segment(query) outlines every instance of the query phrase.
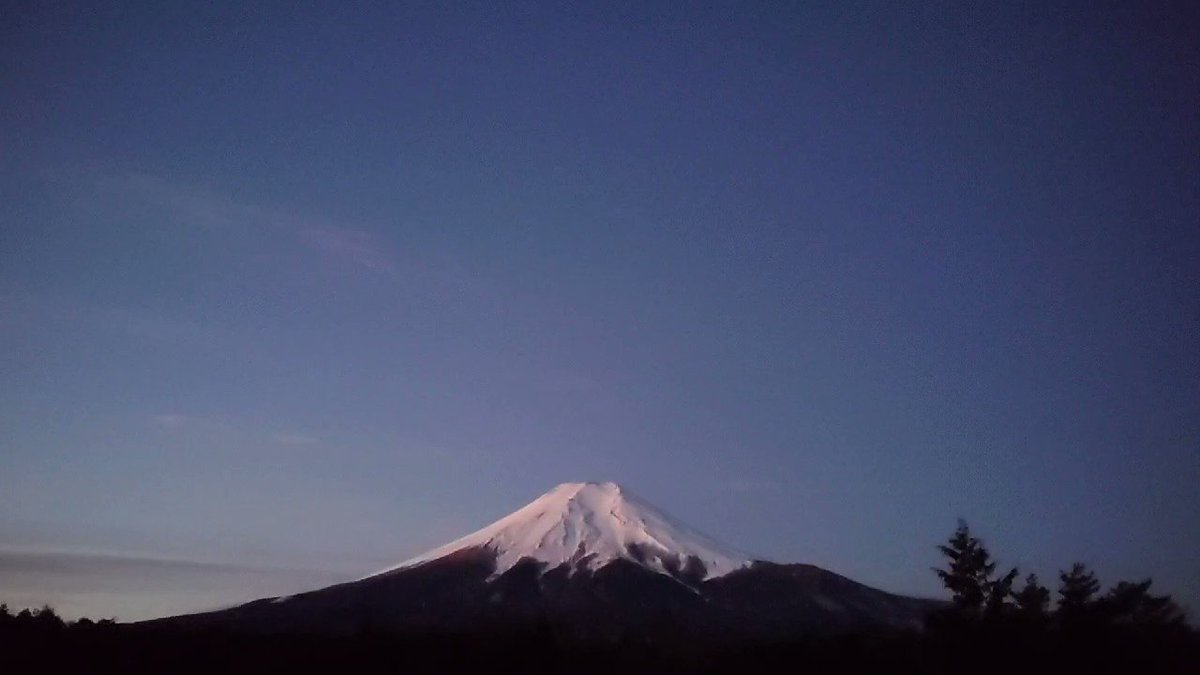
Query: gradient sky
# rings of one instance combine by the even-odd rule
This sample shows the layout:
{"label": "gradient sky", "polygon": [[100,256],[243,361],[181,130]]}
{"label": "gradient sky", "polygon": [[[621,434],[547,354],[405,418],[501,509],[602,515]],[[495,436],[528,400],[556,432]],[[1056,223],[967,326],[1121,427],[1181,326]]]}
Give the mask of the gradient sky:
{"label": "gradient sky", "polygon": [[693,7],[635,2],[578,7],[362,3],[226,3],[15,3],[0,14],[0,601],[57,604],[65,613],[138,619],[355,578],[489,523],[565,480],[615,480],[702,530],[764,558],[815,563],[890,591],[938,595],[936,546],[964,516],[1002,560],[1050,579],[1076,559],[1092,563],[1103,582],[1144,577],[1200,608],[1200,41],[1191,3],[901,3]]}

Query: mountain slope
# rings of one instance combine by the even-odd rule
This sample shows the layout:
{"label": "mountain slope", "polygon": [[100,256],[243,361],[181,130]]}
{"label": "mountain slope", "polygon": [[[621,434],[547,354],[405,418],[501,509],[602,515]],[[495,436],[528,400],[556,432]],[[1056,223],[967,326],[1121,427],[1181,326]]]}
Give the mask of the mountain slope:
{"label": "mountain slope", "polygon": [[226,627],[244,631],[356,633],[365,630],[437,629],[458,631],[547,621],[578,634],[615,637],[635,633],[674,631],[689,635],[784,635],[802,631],[843,631],[871,625],[917,627],[934,602],[889,594],[810,565],[784,565],[754,560],[695,531],[613,483],[566,483],[555,488],[514,513],[470,535],[362,579],[296,595],[256,601],[230,609],[161,620],[157,625]]}
{"label": "mountain slope", "polygon": [[459,551],[478,547],[493,550],[497,555],[495,574],[502,575],[523,559],[535,560],[550,569],[563,565],[596,570],[618,559],[636,562],[651,570],[673,575],[689,564],[703,566],[702,578],[713,578],[750,565],[750,557],[722,545],[677,521],[615,483],[563,483],[512,514],[472,534],[377,573],[382,574],[419,565]]}

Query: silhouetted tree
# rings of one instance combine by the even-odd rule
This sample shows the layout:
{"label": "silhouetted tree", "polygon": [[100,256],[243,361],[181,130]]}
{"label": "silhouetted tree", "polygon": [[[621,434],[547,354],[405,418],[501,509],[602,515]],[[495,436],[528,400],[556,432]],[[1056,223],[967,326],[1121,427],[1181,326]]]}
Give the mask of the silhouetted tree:
{"label": "silhouetted tree", "polygon": [[1083,623],[1094,624],[1097,618],[1095,597],[1100,588],[1100,583],[1084,563],[1073,563],[1070,570],[1060,572],[1060,581],[1058,607],[1056,617],[1064,627],[1077,627]]}
{"label": "silhouetted tree", "polygon": [[952,595],[952,602],[955,609],[962,613],[970,615],[978,614],[987,598],[991,575],[995,568],[995,563],[981,540],[971,535],[968,525],[963,520],[959,520],[957,528],[946,544],[937,547],[948,560],[947,569],[934,568],[935,572]]}
{"label": "silhouetted tree", "polygon": [[1124,624],[1153,625],[1181,625],[1184,621],[1184,612],[1169,595],[1159,596],[1150,594],[1151,578],[1140,582],[1119,582],[1101,599],[1100,603],[1107,618],[1117,623]]}
{"label": "silhouetted tree", "polygon": [[998,578],[993,578],[996,563],[982,541],[972,535],[966,523],[960,520],[954,533],[946,543],[937,547],[948,559],[947,569],[933,568],[952,595],[953,608],[958,615],[964,617],[985,616],[991,618],[1001,616],[1011,605],[1009,601],[1012,591],[1012,584],[1018,573],[1016,567]]}
{"label": "silhouetted tree", "polygon": [[985,605],[985,614],[990,617],[996,617],[1005,613],[1011,606],[1010,599],[1012,595],[1012,585],[1018,574],[1018,569],[1014,567],[1006,574],[996,579],[987,581],[987,597]]}
{"label": "silhouetted tree", "polygon": [[1059,609],[1069,611],[1078,611],[1088,608],[1094,601],[1095,594],[1099,591],[1100,583],[1084,563],[1073,563],[1071,570],[1060,572]]}
{"label": "silhouetted tree", "polygon": [[1013,595],[1018,611],[1021,616],[1028,618],[1042,618],[1046,616],[1050,601],[1050,590],[1044,586],[1040,585],[1037,575],[1031,573],[1026,577],[1024,586]]}
{"label": "silhouetted tree", "polygon": [[65,627],[65,623],[49,605],[44,605],[41,609],[36,611],[33,616],[37,626],[43,630],[57,630]]}

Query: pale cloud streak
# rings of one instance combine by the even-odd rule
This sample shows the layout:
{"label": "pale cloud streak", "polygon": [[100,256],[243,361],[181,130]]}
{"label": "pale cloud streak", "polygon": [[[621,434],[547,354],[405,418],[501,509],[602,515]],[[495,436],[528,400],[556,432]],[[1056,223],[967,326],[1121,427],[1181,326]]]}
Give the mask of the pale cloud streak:
{"label": "pale cloud streak", "polygon": [[181,224],[202,227],[256,228],[275,235],[281,245],[299,245],[327,263],[344,264],[375,274],[394,274],[400,266],[396,254],[383,240],[366,229],[341,223],[325,222],[269,206],[244,203],[224,195],[155,175],[126,171],[105,174],[99,169],[89,169],[82,172],[67,172],[84,187],[89,187],[97,193],[94,197],[119,200],[122,208],[150,209],[158,217]]}
{"label": "pale cloud streak", "polygon": [[265,439],[274,444],[286,446],[312,446],[321,444],[321,439],[309,433],[281,431],[265,432],[261,429],[255,430],[254,425],[234,422],[219,418],[202,417],[181,412],[171,411],[153,415],[149,418],[153,425],[167,432],[209,433],[220,432],[234,435],[245,440],[261,442]]}
{"label": "pale cloud streak", "polygon": [[248,601],[260,597],[271,597],[325,586],[350,577],[350,571],[310,569],[202,560],[177,559],[121,554],[102,554],[82,552],[13,550],[9,547],[0,547],[0,596],[17,608],[48,603],[68,619],[86,616],[96,619],[114,616],[120,620],[133,621],[175,614],[207,610]]}
{"label": "pale cloud streak", "polygon": [[208,345],[223,344],[244,337],[246,332],[204,321],[199,321],[176,314],[172,315],[149,311],[143,308],[108,305],[89,300],[85,301],[49,291],[32,291],[21,289],[0,290],[0,305],[5,309],[0,315],[0,326],[7,325],[35,324],[61,326],[80,326],[151,342],[201,341]]}
{"label": "pale cloud streak", "polygon": [[272,433],[270,437],[272,441],[282,445],[291,445],[295,446],[314,445],[321,443],[319,439],[310,435],[293,433]]}
{"label": "pale cloud streak", "polygon": [[95,187],[102,193],[119,197],[132,203],[151,207],[162,211],[180,222],[205,226],[226,226],[244,224],[247,220],[257,216],[254,209],[200,189],[185,186],[154,175],[138,172],[126,171],[94,179]]}
{"label": "pale cloud streak", "polygon": [[363,230],[337,226],[308,226],[299,230],[298,235],[301,241],[311,248],[328,257],[338,259],[344,259],[373,272],[391,274],[396,271],[396,264],[392,256],[377,238]]}
{"label": "pale cloud streak", "polygon": [[194,417],[179,413],[165,413],[152,416],[153,423],[160,427],[167,429],[179,429],[187,426],[195,421]]}
{"label": "pale cloud streak", "polygon": [[724,491],[736,494],[759,494],[778,493],[782,491],[784,487],[779,481],[766,479],[732,478],[721,483],[720,488]]}

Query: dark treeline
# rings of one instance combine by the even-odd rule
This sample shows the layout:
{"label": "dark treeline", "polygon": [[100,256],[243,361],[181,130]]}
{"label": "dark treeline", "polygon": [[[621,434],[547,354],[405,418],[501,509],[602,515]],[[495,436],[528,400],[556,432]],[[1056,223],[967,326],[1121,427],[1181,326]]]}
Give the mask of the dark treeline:
{"label": "dark treeline", "polygon": [[1022,578],[1017,569],[1002,570],[982,541],[963,523],[940,549],[946,564],[935,570],[952,599],[928,618],[924,631],[873,630],[833,636],[797,636],[792,639],[750,643],[675,633],[665,627],[657,634],[636,633],[600,641],[568,636],[546,621],[530,625],[490,626],[467,634],[423,633],[386,634],[366,632],[353,636],[287,635],[249,635],[209,630],[149,629],[108,620],[64,622],[50,607],[16,612],[0,605],[0,662],[9,673],[30,669],[45,672],[431,672],[614,673],[848,673],[1200,673],[1200,638],[1170,596],[1153,594],[1151,580],[1120,581],[1107,588],[1080,562],[1061,570],[1053,590],[1031,573]]}
{"label": "dark treeline", "polygon": [[1032,573],[1021,579],[1017,567],[1001,572],[987,547],[962,521],[946,543],[938,547],[945,558],[945,567],[933,569],[952,596],[949,604],[929,617],[922,639],[926,652],[935,656],[939,672],[1086,672],[1150,673],[1155,672],[1200,672],[1200,645],[1182,610],[1170,596],[1151,593],[1152,580],[1119,581],[1103,592],[1101,583],[1085,564],[1076,562],[1060,572],[1054,594]]}

